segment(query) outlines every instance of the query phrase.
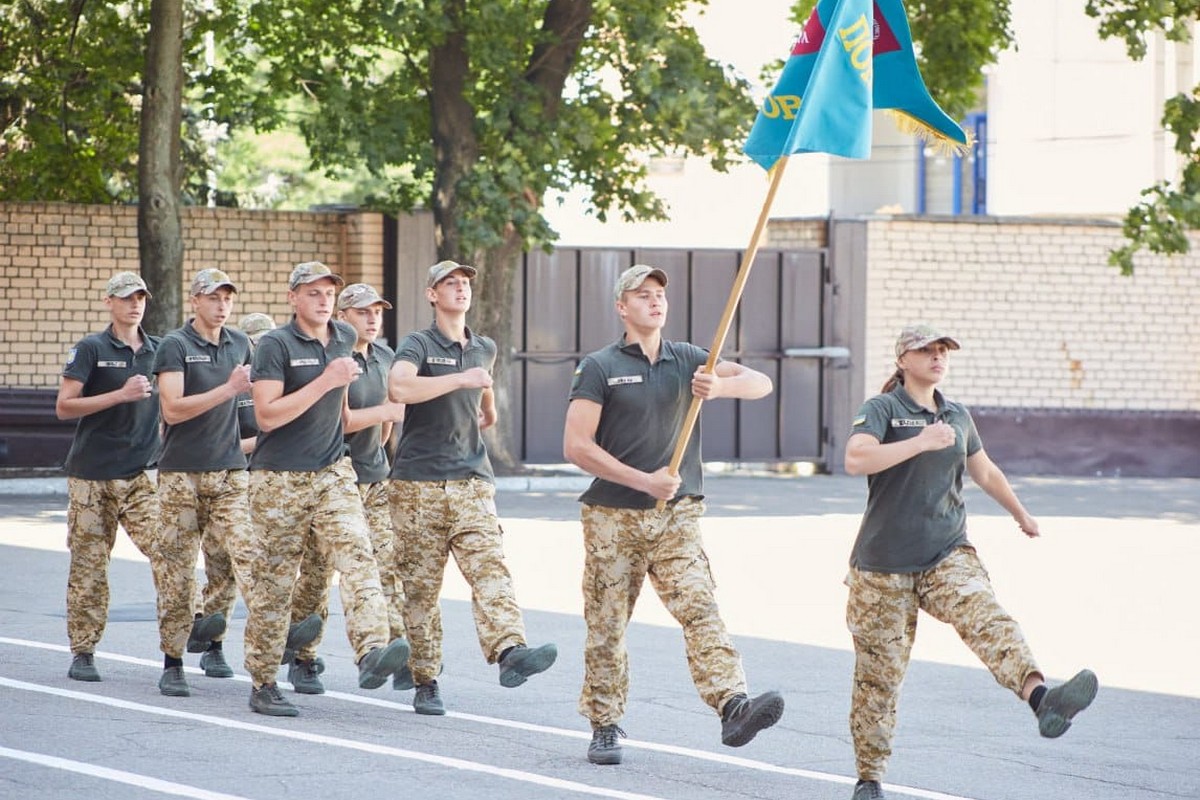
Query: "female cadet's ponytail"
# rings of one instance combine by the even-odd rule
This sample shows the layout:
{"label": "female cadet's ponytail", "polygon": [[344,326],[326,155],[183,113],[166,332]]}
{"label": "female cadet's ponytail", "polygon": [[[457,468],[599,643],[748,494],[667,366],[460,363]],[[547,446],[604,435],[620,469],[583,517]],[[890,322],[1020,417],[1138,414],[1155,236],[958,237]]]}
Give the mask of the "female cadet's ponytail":
{"label": "female cadet's ponytail", "polygon": [[879,393],[888,393],[894,390],[896,386],[904,384],[904,375],[903,370],[898,366],[892,376],[890,376],[881,389]]}

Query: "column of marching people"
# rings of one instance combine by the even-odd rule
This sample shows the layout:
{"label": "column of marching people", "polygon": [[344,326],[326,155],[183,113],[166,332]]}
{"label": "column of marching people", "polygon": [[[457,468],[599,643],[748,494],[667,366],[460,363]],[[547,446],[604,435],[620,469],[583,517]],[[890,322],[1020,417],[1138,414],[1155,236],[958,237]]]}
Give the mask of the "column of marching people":
{"label": "column of marching people", "polygon": [[[443,715],[441,587],[450,556],[467,582],[480,651],[505,687],[517,687],[556,663],[555,644],[530,645],[503,552],[494,475],[481,433],[499,418],[491,382],[497,345],[466,325],[477,268],[446,260],[429,267],[425,290],[432,323],[403,337],[394,350],[378,340],[388,302],[368,284],[347,285],[322,262],[296,264],[286,287],[292,316],[284,325],[256,312],[231,325],[239,287],[225,271],[203,268],[190,284],[191,319],[159,339],[140,326],[151,292],[135,272],[112,275],[104,294],[110,325],[80,340],[67,356],[57,400],[58,416],[79,421],[67,462],[69,571],[66,614],[73,680],[101,681],[94,655],[108,619],[108,562],[119,522],[152,565],[163,666],[158,690],[170,698],[190,695],[183,653],[198,653],[205,677],[232,678],[222,645],[239,591],[247,607],[244,648],[252,711],[276,717],[299,714],[276,680],[282,664],[294,693],[322,695],[324,663],[317,653],[335,574],[361,688],[411,690],[417,714]],[[785,698],[773,690],[751,696],[741,660],[717,608],[713,575],[700,532],[704,501],[699,427],[691,433],[677,471],[669,468],[676,434],[693,398],[754,400],[773,391],[769,376],[738,363],[715,360],[703,348],[662,338],[667,316],[667,273],[639,264],[620,273],[612,290],[620,337],[580,360],[567,399],[564,456],[595,479],[582,496],[584,679],[578,707],[593,729],[586,757],[597,765],[619,764],[630,675],[625,633],[642,585],[648,580],[683,630],[687,661],[699,696],[718,717],[722,744],[739,748],[782,719]],[[968,411],[937,390],[958,340],[925,325],[904,328],[896,344],[896,374],[856,415],[846,452],[846,472],[868,475],[869,501],[849,562],[847,619],[856,653],[850,721],[858,769],[854,800],[879,799],[918,610],[953,624],[1002,684],[1033,709],[1041,736],[1059,737],[1097,694],[1097,677],[1086,669],[1059,686],[1047,687],[1016,622],[1000,607],[968,535],[960,489],[964,470],[1030,535],[1039,527],[984,451]],[[195,571],[203,551],[207,582],[199,591]]]}

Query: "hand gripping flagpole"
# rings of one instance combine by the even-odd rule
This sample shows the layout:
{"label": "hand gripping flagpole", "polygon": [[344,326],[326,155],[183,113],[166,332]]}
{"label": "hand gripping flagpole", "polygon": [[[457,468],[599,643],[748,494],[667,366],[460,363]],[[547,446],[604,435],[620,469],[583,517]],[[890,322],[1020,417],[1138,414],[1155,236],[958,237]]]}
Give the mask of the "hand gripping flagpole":
{"label": "hand gripping flagpole", "polygon": [[[770,185],[749,243],[744,255],[711,345],[708,359],[703,368],[706,373],[712,373],[719,358],[763,237],[767,224],[771,207],[780,184],[787,162],[787,156],[782,156],[773,167]],[[679,432],[669,467],[670,474],[677,475],[687,446],[698,418],[703,400],[694,395]],[[659,500],[656,505],[657,511],[665,508],[665,501]]]}

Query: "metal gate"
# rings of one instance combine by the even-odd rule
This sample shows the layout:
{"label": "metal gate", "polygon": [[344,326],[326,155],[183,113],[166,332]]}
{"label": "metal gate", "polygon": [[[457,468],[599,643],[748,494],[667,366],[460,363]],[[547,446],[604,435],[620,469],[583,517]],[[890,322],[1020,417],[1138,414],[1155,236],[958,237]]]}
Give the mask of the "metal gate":
{"label": "metal gate", "polygon": [[[613,305],[612,288],[619,273],[636,262],[658,266],[668,274],[670,308],[664,337],[709,347],[733,285],[742,255],[738,250],[647,250],[559,249],[550,254],[527,254],[518,281],[520,333],[518,338],[517,438],[525,464],[562,463],[561,443],[571,376],[582,356],[615,340],[622,330]],[[803,250],[760,250],[721,355],[767,373],[775,383],[774,394],[757,401],[718,401],[705,405],[701,414],[703,455],[706,461],[774,462],[809,461],[824,464],[828,457],[824,401],[827,359],[849,354],[825,345],[828,271],[826,249]]]}

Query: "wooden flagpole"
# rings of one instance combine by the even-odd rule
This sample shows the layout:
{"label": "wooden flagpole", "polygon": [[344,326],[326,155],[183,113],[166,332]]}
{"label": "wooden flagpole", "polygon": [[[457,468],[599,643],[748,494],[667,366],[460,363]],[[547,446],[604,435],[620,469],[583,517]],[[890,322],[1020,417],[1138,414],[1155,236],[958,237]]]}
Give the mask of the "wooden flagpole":
{"label": "wooden flagpole", "polygon": [[[704,367],[705,372],[710,373],[714,370],[724,344],[767,225],[770,209],[779,186],[789,157],[784,156],[773,166],[771,182],[748,246],[745,252],[729,297],[715,333],[708,359]],[[680,430],[669,466],[669,473],[677,475],[687,446],[698,418],[703,399],[693,396],[691,403]],[[659,500],[655,506],[659,510],[665,507],[665,501]]]}

